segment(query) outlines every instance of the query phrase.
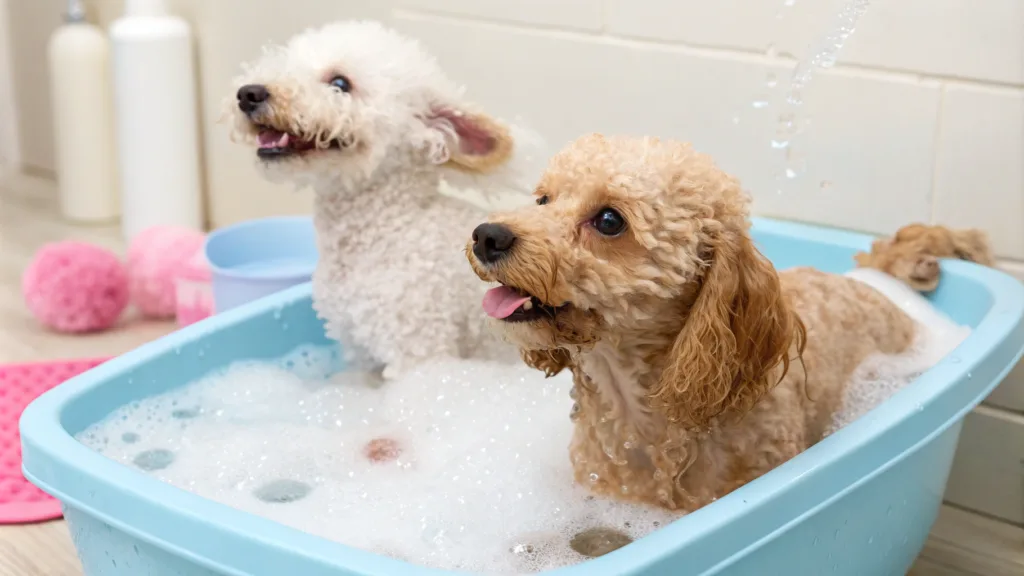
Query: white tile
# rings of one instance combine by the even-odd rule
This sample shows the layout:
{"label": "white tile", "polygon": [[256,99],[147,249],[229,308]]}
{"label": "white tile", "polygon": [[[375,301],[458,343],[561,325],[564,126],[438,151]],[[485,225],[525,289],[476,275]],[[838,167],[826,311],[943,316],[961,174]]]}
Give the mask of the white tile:
{"label": "white tile", "polygon": [[[1016,0],[901,0],[872,3],[858,23],[857,29],[840,54],[839,62],[888,69],[1024,85],[1024,2]],[[607,25],[610,32],[627,36],[673,41],[702,46],[731,48],[762,52],[771,44],[781,53],[806,56],[834,26],[838,12],[837,7],[849,0],[797,0],[792,7],[786,8],[783,1],[716,0],[608,0]]]}
{"label": "white tile", "polygon": [[1020,0],[901,0],[874,2],[863,18],[862,24],[850,41],[840,61],[865,65],[1013,84],[1024,84],[1024,3]]}
{"label": "white tile", "polygon": [[398,0],[395,5],[400,8],[413,8],[441,14],[476,17],[485,19],[575,29],[600,30],[602,26],[602,0]]}
{"label": "white tile", "polygon": [[716,0],[712,2],[697,0],[607,0],[606,16],[608,32],[627,36],[680,42],[697,46],[735,48],[751,51],[765,51],[769,44],[789,52],[794,52],[805,46],[813,35],[812,30],[822,27],[823,21],[815,28],[813,21],[820,11],[807,8],[821,2],[810,3],[798,2],[791,7],[785,7],[784,1]]}
{"label": "white tile", "polygon": [[938,150],[935,190],[935,221],[953,226],[982,228],[989,232],[997,255],[1024,259],[1024,91],[987,89],[962,86],[950,86],[945,93]]}
{"label": "white tile", "polygon": [[[468,85],[468,94],[500,116],[522,116],[547,137],[551,152],[587,132],[647,134],[693,141],[697,148],[715,156],[723,167],[741,178],[756,198],[756,212],[888,234],[907,222],[929,218],[930,206],[931,163],[938,98],[937,87],[831,74],[823,77],[807,95],[807,108],[814,124],[799,148],[807,154],[807,172],[777,194],[775,176],[785,168],[780,153],[770,147],[782,94],[778,87],[769,95],[764,79],[772,69],[763,64],[729,57],[716,58],[595,39],[554,37],[546,33],[514,31],[500,27],[407,17],[396,19],[396,26],[424,40],[453,78]],[[760,96],[770,96],[777,105],[755,110],[751,101]],[[835,183],[825,191],[820,188],[822,180]]]}

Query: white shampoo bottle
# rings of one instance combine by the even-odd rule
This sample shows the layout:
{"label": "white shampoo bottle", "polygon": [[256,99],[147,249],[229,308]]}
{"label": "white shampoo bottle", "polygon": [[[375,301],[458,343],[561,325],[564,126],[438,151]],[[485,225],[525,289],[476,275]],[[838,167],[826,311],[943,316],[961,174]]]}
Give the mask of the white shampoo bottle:
{"label": "white shampoo bottle", "polygon": [[140,232],[153,225],[171,225],[201,229],[203,222],[202,213],[196,85],[191,30],[186,21],[169,13],[163,0],[126,0],[126,15],[111,24],[110,33],[113,51],[113,72],[122,204],[122,227],[125,238],[130,241]]}
{"label": "white shampoo bottle", "polygon": [[81,0],[69,0],[65,24],[55,30],[49,41],[48,52],[52,98],[57,171],[61,213],[69,220],[83,222],[107,222],[115,220],[120,213],[110,67],[110,44],[102,29],[86,21]]}

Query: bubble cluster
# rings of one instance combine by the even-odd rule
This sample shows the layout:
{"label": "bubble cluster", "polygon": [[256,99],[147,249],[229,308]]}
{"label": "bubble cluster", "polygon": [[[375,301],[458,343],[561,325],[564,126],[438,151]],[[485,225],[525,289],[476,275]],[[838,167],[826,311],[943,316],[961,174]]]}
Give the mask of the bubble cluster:
{"label": "bubble cluster", "polygon": [[[521,574],[553,569],[610,552],[675,520],[679,516],[663,510],[595,498],[574,482],[568,451],[572,430],[572,380],[567,372],[549,379],[529,367],[470,361],[446,361],[427,364],[384,386],[375,374],[339,371],[341,359],[329,348],[302,348],[275,362],[241,363],[172,392],[130,404],[79,435],[79,441],[110,458],[199,495],[332,540],[426,566],[484,574]],[[882,401],[953,348],[966,334],[923,302],[892,294],[925,328],[914,350],[901,356],[870,358],[855,377],[834,426],[845,425]]]}
{"label": "bubble cluster", "polygon": [[274,363],[242,363],[173,392],[131,404],[81,434],[79,440],[107,456],[195,494],[343,543],[427,566],[488,574],[523,574],[574,564],[638,539],[679,517],[666,511],[596,499],[574,482],[568,451],[571,433],[571,378],[567,373],[551,379],[528,367],[465,361],[431,363],[383,387],[375,375],[335,371],[339,360],[326,349],[304,348]]}
{"label": "bubble cluster", "polygon": [[933,307],[925,298],[902,282],[875,269],[856,269],[846,275],[870,285],[884,294],[916,321],[918,328],[914,343],[906,352],[896,355],[874,354],[861,363],[845,390],[842,407],[834,416],[830,431],[835,431],[859,418],[888,399],[902,388],[947,356],[970,334],[970,328],[956,324]]}

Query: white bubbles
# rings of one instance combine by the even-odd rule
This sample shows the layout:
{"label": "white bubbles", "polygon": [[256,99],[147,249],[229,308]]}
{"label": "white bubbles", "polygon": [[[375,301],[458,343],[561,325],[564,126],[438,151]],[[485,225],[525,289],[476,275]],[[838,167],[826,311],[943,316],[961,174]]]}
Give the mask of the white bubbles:
{"label": "white bubbles", "polygon": [[[173,392],[128,405],[79,435],[79,441],[105,456],[197,495],[351,546],[437,568],[484,574],[520,574],[548,570],[579,562],[643,537],[679,517],[664,510],[594,498],[586,488],[601,481],[601,469],[586,472],[577,486],[569,455],[574,405],[579,397],[567,372],[549,379],[527,366],[453,360],[427,364],[384,386],[378,376],[361,372],[337,372],[341,362],[333,348],[303,348],[275,362],[238,364]],[[855,377],[833,426],[841,427],[877,405],[955,346],[966,329],[946,326],[928,302],[890,291],[890,296],[926,327],[913,351],[904,355],[869,359]],[[626,437],[621,446],[631,450],[638,438]]]}
{"label": "white bubbles", "polygon": [[902,282],[877,270],[860,268],[850,271],[847,275],[872,286],[885,295],[917,322],[918,328],[914,343],[908,351],[898,355],[874,355],[868,358],[859,366],[845,392],[842,409],[834,416],[831,430],[834,431],[852,422],[883,402],[952,352],[970,333],[970,328],[957,325],[931,305],[925,298]]}
{"label": "white bubbles", "polygon": [[147,471],[158,479],[208,498],[344,544],[428,566],[487,574],[528,574],[584,561],[571,545],[574,538],[599,552],[647,534],[678,517],[665,511],[592,498],[585,488],[574,484],[568,449],[571,437],[572,381],[568,373],[550,379],[528,367],[464,361],[429,364],[385,386],[371,373],[334,373],[340,364],[337,355],[326,349],[304,348],[274,363],[242,363],[169,394],[131,404],[79,436],[80,441],[112,459]]}

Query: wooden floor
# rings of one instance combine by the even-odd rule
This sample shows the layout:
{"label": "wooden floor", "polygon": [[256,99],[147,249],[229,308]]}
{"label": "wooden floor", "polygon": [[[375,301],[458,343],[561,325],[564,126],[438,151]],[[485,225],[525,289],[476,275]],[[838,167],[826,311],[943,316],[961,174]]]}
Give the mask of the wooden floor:
{"label": "wooden floor", "polygon": [[[63,223],[57,215],[53,184],[47,180],[22,176],[0,176],[0,362],[115,355],[174,330],[170,323],[142,322],[130,315],[114,330],[93,336],[61,336],[43,330],[32,319],[23,305],[20,293],[20,274],[36,249],[47,242],[66,239],[86,240],[123,252],[123,244],[116,226],[76,226]],[[910,572],[911,576],[1024,576],[1024,530],[948,506],[943,509],[923,554]],[[0,576],[78,576],[82,574],[64,523],[59,521],[27,526],[0,526]]]}

